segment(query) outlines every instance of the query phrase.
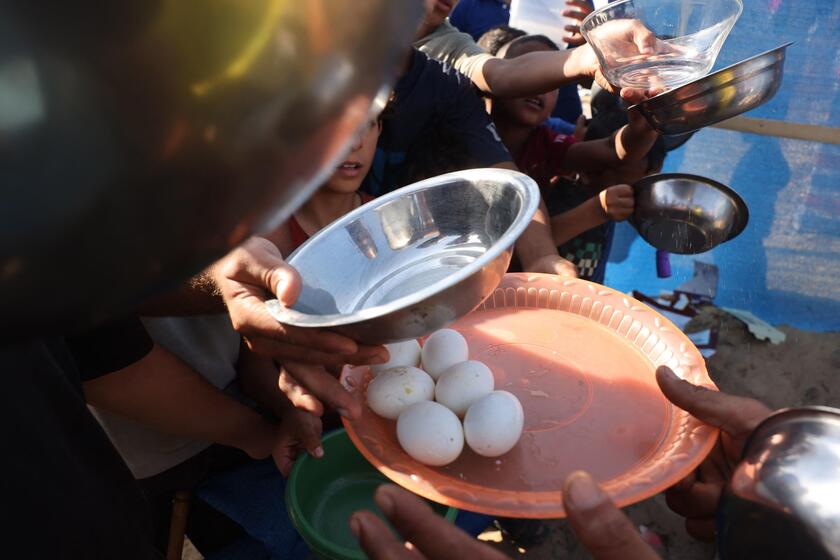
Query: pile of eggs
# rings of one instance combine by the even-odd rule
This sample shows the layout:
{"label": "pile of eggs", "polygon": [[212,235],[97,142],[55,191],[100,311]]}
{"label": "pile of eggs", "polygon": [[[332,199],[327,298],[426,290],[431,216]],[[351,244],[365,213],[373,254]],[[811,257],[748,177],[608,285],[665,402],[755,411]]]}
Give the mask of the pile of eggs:
{"label": "pile of eggs", "polygon": [[432,334],[421,347],[415,340],[388,345],[390,360],[386,363],[372,368],[375,376],[367,387],[367,404],[379,416],[397,421],[397,438],[403,450],[416,460],[426,465],[443,466],[453,462],[462,452],[465,443],[477,454],[488,457],[497,457],[511,450],[520,438],[524,423],[524,411],[518,399],[510,392],[494,390],[494,375],[485,364],[469,359],[468,344],[461,334],[451,329],[442,329]]}

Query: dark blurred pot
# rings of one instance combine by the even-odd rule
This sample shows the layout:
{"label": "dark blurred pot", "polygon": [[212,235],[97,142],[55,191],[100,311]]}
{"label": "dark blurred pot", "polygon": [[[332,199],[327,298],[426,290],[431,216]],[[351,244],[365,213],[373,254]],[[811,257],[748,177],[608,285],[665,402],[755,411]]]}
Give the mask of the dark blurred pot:
{"label": "dark blurred pot", "polygon": [[782,559],[799,559],[818,560],[840,558],[840,410],[826,407],[804,407],[780,411],[769,417],[758,426],[745,447],[743,460],[736,468],[722,498],[718,515],[718,543],[721,559],[759,558],[763,560]]}
{"label": "dark blurred pot", "polygon": [[62,2],[3,2],[0,14],[0,332],[23,334],[99,319],[197,271],[250,235],[282,221],[316,186],[319,170],[329,170],[355,130],[367,119],[373,97],[390,80],[407,49],[423,7],[413,0],[128,0],[106,3],[69,0]]}

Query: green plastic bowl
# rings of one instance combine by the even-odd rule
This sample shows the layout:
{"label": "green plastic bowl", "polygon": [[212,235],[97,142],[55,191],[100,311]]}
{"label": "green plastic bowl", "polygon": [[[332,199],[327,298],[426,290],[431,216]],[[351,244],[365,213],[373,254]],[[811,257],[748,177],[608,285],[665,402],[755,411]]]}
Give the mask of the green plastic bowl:
{"label": "green plastic bowl", "polygon": [[[358,452],[343,429],[332,433],[323,438],[324,458],[317,460],[305,453],[295,463],[286,484],[286,503],[291,520],[314,554],[320,558],[331,560],[363,560],[367,558],[349,529],[349,519],[353,512],[364,509],[372,511],[381,516],[373,500],[374,492],[378,486],[389,481]],[[430,502],[432,508],[450,522],[454,522],[459,510]]]}

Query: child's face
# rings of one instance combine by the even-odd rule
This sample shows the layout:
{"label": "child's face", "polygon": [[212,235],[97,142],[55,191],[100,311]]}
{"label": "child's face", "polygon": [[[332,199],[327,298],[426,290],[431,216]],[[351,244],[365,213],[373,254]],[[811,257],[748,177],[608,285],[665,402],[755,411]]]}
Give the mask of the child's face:
{"label": "child's face", "polygon": [[[492,103],[492,113],[495,118],[501,118],[522,126],[535,127],[545,122],[550,116],[557,102],[558,91],[554,90],[550,92],[525,98],[509,99],[494,99]],[[514,46],[515,52],[508,52],[504,58],[513,58],[530,52],[545,51],[551,51],[546,45],[536,41],[529,41]]]}
{"label": "child's face", "polygon": [[424,23],[435,27],[441,24],[451,13],[458,1],[459,0],[424,0],[425,16]]}
{"label": "child's face", "polygon": [[322,187],[326,190],[342,194],[356,192],[367,174],[372,164],[381,127],[381,123],[375,119],[361,133],[343,162],[338,166],[333,174]]}

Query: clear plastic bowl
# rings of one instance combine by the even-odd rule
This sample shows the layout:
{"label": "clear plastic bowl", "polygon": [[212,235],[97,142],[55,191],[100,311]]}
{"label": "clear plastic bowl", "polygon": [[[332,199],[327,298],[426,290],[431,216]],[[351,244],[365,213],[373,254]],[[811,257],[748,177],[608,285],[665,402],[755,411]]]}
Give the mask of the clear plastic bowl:
{"label": "clear plastic bowl", "polygon": [[[692,81],[707,74],[711,69],[726,38],[743,10],[742,0],[621,0],[595,11],[584,20],[581,26],[582,33],[597,55],[607,79],[616,86],[647,89],[667,90]],[[648,43],[640,41],[638,31],[644,31],[643,27],[653,33],[655,40]]]}

